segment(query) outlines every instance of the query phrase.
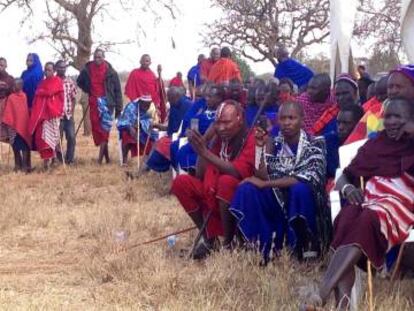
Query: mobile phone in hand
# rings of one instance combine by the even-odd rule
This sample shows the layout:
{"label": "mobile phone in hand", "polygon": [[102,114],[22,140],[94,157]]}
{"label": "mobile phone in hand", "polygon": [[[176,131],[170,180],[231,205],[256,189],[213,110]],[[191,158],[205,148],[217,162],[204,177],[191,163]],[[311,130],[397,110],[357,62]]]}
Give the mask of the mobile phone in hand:
{"label": "mobile phone in hand", "polygon": [[195,118],[192,118],[190,122],[191,122],[190,125],[191,130],[198,131],[199,131],[199,119]]}
{"label": "mobile phone in hand", "polygon": [[257,122],[256,121],[256,126],[260,128],[264,131],[267,132],[268,124],[268,120],[266,116],[265,115],[261,115],[260,117],[259,115]]}

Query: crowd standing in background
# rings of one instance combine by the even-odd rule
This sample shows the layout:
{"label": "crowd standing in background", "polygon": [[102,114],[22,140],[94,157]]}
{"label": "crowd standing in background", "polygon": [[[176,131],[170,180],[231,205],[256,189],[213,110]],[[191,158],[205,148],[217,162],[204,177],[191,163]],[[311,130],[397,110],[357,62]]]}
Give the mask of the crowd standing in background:
{"label": "crowd standing in background", "polygon": [[[326,303],[333,291],[338,304],[349,296],[354,280],[354,265],[365,267],[368,259],[376,269],[388,271],[395,265],[395,249],[404,242],[414,224],[414,65],[402,65],[374,81],[363,64],[358,66],[356,74],[340,73],[333,81],[327,73],[316,73],[290,56],[285,46],[278,48],[275,55],[278,62],[273,78],[267,81],[253,77],[243,81],[239,67],[228,47],[211,49],[208,59],[202,53],[187,74],[188,91],[179,71],[165,89],[161,66],[157,66],[157,76],[151,69],[151,57],[147,54],[141,55],[139,67],[131,72],[123,91],[117,72],[107,60],[103,49],[95,49],[92,60],[85,65],[75,82],[66,75],[67,63],[62,60],[42,64],[37,54],[29,53],[26,60],[27,68],[16,80],[7,73],[7,60],[0,57],[0,141],[10,143],[15,159],[15,170],[29,173],[33,170],[30,154],[35,150],[39,153],[46,171],[55,163],[76,164],[76,137],[74,111],[78,86],[89,98],[81,123],[89,115],[94,143],[99,149],[97,160],[99,164],[110,162],[109,143],[111,129],[116,125],[121,164],[128,167],[128,155],[145,158],[139,169],[127,174],[130,178],[138,178],[152,170],[161,173],[174,171],[171,191],[200,232],[191,255],[193,259],[205,259],[211,252],[239,248],[252,249],[262,253],[264,266],[286,247],[299,262],[317,260],[331,247],[332,255],[318,294],[303,305],[304,310],[315,310]],[[368,138],[339,178],[336,173],[340,164],[339,147]],[[328,192],[335,188],[340,191],[343,207],[332,226]],[[67,142],[64,149],[63,133]],[[413,251],[408,246],[406,254]],[[124,104],[123,93],[128,102]]]}

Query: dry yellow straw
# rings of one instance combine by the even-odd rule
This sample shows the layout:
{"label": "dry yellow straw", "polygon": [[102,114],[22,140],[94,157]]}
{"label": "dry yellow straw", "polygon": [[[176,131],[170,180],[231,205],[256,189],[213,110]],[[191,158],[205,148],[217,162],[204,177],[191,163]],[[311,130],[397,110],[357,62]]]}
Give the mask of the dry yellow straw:
{"label": "dry yellow straw", "polygon": [[[373,291],[372,274],[372,270],[371,263],[369,259],[367,259],[367,264],[368,282],[368,291],[369,307],[369,311],[373,311]],[[363,192],[365,187],[363,177],[361,175],[360,179],[360,183],[361,189]]]}

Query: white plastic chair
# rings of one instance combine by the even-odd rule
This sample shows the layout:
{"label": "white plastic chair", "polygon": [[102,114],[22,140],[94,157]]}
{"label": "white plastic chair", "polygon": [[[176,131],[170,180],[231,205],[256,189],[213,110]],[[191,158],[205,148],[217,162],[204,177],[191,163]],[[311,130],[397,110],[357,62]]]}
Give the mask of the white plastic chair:
{"label": "white plastic chair", "polygon": [[[347,167],[355,156],[357,154],[358,150],[367,140],[365,139],[346,145],[340,147],[339,152],[340,168],[338,168],[336,172],[335,181],[342,175],[343,168]],[[355,270],[355,282],[351,294],[350,300],[350,304],[351,310],[358,310],[358,305],[361,298],[363,292],[362,287],[362,271],[356,267]],[[341,208],[340,196],[339,191],[335,190],[330,192],[331,214],[332,221],[333,223],[339,212]]]}

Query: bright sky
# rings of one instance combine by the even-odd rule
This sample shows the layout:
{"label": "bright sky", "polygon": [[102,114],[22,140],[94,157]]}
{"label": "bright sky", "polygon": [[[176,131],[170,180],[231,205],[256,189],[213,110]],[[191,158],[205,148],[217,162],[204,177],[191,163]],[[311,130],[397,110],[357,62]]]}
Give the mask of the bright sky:
{"label": "bright sky", "polygon": [[[162,63],[164,70],[164,79],[172,78],[177,71],[182,71],[185,75],[191,66],[195,65],[198,53],[208,54],[209,50],[201,42],[205,23],[210,22],[221,13],[216,9],[210,8],[208,0],[176,0],[179,11],[176,21],[166,17],[154,27],[153,15],[149,13],[145,14],[113,9],[110,10],[111,17],[106,17],[99,35],[104,40],[122,42],[130,39],[135,43],[128,45],[121,45],[115,48],[115,53],[108,53],[106,58],[119,71],[129,71],[138,66],[140,54],[149,53],[152,57],[152,69],[155,70],[157,64]],[[0,55],[7,58],[10,74],[17,76],[25,69],[25,59],[28,52],[37,52],[40,56],[43,63],[50,60],[56,60],[54,51],[47,43],[39,41],[29,46],[29,40],[32,34],[43,28],[43,19],[40,17],[21,28],[19,23],[24,13],[16,9],[12,9],[0,15],[0,36],[2,44],[0,46]],[[250,63],[256,73],[272,72],[273,68],[269,61],[260,64]],[[138,42],[137,17],[144,28],[146,36],[141,33]],[[42,16],[43,6],[34,7],[36,16]],[[173,37],[176,45],[176,49],[172,49],[171,37]]]}

